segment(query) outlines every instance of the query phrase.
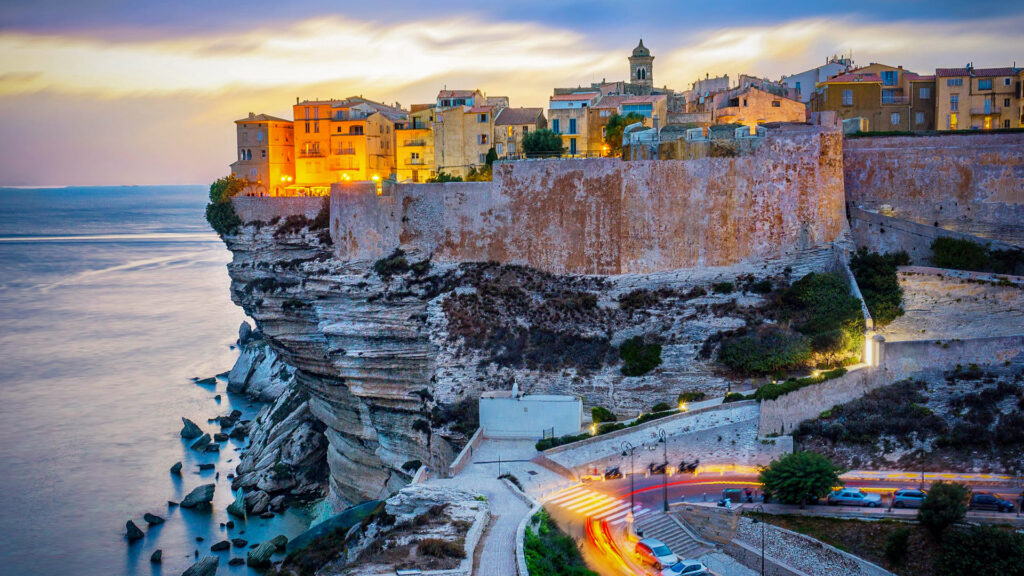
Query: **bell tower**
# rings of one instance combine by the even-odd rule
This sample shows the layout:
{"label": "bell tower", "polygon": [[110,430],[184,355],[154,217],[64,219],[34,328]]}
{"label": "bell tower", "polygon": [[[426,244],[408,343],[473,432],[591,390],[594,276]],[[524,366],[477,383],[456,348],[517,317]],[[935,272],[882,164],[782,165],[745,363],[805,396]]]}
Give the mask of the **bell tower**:
{"label": "bell tower", "polygon": [[641,38],[637,47],[633,49],[632,54],[628,59],[630,67],[630,82],[642,86],[648,91],[653,88],[653,64],[654,56],[652,56],[650,50],[644,46]]}

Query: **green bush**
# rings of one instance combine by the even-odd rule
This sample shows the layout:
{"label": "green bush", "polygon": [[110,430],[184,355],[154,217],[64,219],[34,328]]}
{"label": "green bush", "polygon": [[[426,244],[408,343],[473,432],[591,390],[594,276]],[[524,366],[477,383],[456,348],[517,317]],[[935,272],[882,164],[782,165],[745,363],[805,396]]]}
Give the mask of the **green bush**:
{"label": "green bush", "polygon": [[843,484],[838,475],[840,471],[827,457],[811,452],[794,452],[774,461],[760,472],[759,480],[764,486],[764,491],[773,498],[783,503],[804,505],[825,497],[836,487]]}
{"label": "green bush", "polygon": [[903,292],[898,282],[897,267],[909,264],[909,256],[904,252],[881,254],[861,248],[851,259],[850,267],[873,320],[878,327],[887,325],[904,313],[902,306]]}
{"label": "green bush", "polygon": [[206,208],[206,219],[213,229],[221,236],[232,233],[242,224],[231,203],[231,198],[239,194],[245,187],[245,181],[232,175],[217,180],[211,184],[209,194],[210,202]]}
{"label": "green bush", "polygon": [[801,278],[782,294],[782,301],[785,307],[784,313],[794,321],[796,330],[810,338],[813,352],[831,357],[835,361],[851,353],[859,353],[863,344],[864,320],[859,299],[852,295],[844,279],[838,273],[811,273]]}
{"label": "green bush", "polygon": [[640,376],[648,373],[662,363],[661,353],[663,347],[658,343],[645,343],[643,336],[637,336],[625,341],[620,347],[620,356],[623,361],[622,373],[626,376]]}
{"label": "green bush", "polygon": [[677,398],[677,403],[687,403],[700,401],[706,399],[706,393],[699,391],[688,391],[679,394]]}
{"label": "green bush", "polygon": [[748,397],[742,393],[730,392],[725,395],[722,403],[728,403],[746,400]]}
{"label": "green bush", "polygon": [[443,171],[439,171],[435,176],[427,179],[428,183],[460,182],[464,179],[460,176],[454,176],[447,172]]}
{"label": "green bush", "polygon": [[660,402],[656,404],[651,408],[651,412],[661,412],[673,410],[673,406],[665,402]]}
{"label": "green bush", "polygon": [[991,263],[989,256],[989,251],[987,247],[969,240],[945,237],[941,237],[934,240],[931,245],[932,253],[932,262],[936,267],[975,271],[986,271],[990,269]]}
{"label": "green bush", "polygon": [[464,544],[461,540],[458,542],[453,542],[436,538],[427,538],[417,542],[417,549],[420,554],[440,558],[465,558],[466,554],[464,548]]}
{"label": "green bush", "polygon": [[[559,436],[561,437],[546,438],[539,440],[535,445],[535,449],[539,452],[559,446],[583,440],[591,437],[591,434],[587,433],[580,433],[582,434]],[[613,424],[606,424],[603,426],[608,426]]]}
{"label": "green bush", "polygon": [[1014,532],[991,526],[973,526],[965,530],[951,530],[943,537],[936,562],[936,575],[941,576],[960,576],[966,574],[988,574],[1004,576],[1024,576],[1024,533]]}
{"label": "green bush", "polygon": [[675,410],[670,409],[666,411],[650,412],[641,414],[630,426],[634,426],[673,415],[679,413]]}
{"label": "green bush", "polygon": [[890,533],[886,538],[884,549],[884,554],[886,558],[891,564],[896,565],[903,564],[907,556],[910,533],[910,529],[905,527],[901,527]]}
{"label": "green bush", "polygon": [[752,292],[762,294],[766,294],[771,292],[773,288],[772,283],[770,279],[764,279],[750,284],[748,288]]}
{"label": "green bush", "polygon": [[772,400],[789,393],[804,387],[817,384],[832,379],[842,376],[847,372],[846,368],[840,367],[828,371],[822,372],[816,376],[789,379],[783,382],[766,384],[759,387],[754,394],[754,398],[758,400]]}
{"label": "green bush", "polygon": [[600,406],[596,406],[591,409],[592,419],[593,423],[613,422],[618,420],[617,415],[605,408]]}
{"label": "green bush", "polygon": [[712,288],[713,292],[717,294],[729,294],[733,292],[735,288],[733,282],[722,282],[720,283],[713,283]]}
{"label": "green bush", "polygon": [[803,335],[790,333],[770,324],[751,334],[730,338],[723,341],[718,356],[719,362],[736,371],[745,374],[762,375],[800,368],[806,366],[810,360],[811,352],[808,340]]}
{"label": "green bush", "polygon": [[934,535],[938,537],[950,526],[960,522],[965,518],[967,510],[967,501],[970,495],[970,489],[962,484],[939,481],[931,486],[918,512],[918,521]]}
{"label": "green bush", "polygon": [[533,130],[523,136],[522,148],[524,153],[527,157],[557,157],[561,155],[563,151],[562,141],[560,136],[549,129]]}
{"label": "green bush", "polygon": [[598,576],[595,572],[588,569],[574,540],[561,530],[543,508],[534,517],[534,521],[539,523],[536,534],[529,525],[524,532],[524,554],[528,571],[531,576]]}

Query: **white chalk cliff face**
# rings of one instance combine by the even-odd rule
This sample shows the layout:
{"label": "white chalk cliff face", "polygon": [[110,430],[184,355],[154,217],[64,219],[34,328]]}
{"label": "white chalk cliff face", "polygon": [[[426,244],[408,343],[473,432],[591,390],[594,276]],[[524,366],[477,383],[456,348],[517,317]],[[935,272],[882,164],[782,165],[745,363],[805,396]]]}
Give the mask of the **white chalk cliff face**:
{"label": "white chalk cliff face", "polygon": [[[476,401],[482,390],[510,389],[514,380],[524,392],[581,395],[587,408],[599,404],[625,414],[649,410],[656,402],[674,403],[680,391],[724,392],[729,384],[709,357],[706,342],[716,334],[743,326],[749,309],[763,303],[759,296],[741,289],[755,281],[784,274],[797,278],[810,271],[823,269],[835,258],[830,249],[807,250],[792,258],[724,268],[682,270],[656,274],[601,277],[554,275],[523,267],[488,263],[439,264],[416,252],[380,261],[342,261],[334,257],[326,233],[290,225],[248,224],[224,239],[234,258],[229,265],[233,299],[255,321],[269,350],[242,347],[246,363],[232,372],[232,383],[247,378],[257,395],[273,396],[274,385],[263,385],[264,375],[294,374],[295,388],[309,397],[303,403],[324,428],[331,500],[336,509],[370,499],[385,498],[407,484],[421,463],[436,469],[446,467],[476,428]],[[662,365],[640,377],[624,377],[618,347],[625,339],[640,335],[662,343]],[[711,292],[712,282],[735,281],[738,290],[730,295]]]}

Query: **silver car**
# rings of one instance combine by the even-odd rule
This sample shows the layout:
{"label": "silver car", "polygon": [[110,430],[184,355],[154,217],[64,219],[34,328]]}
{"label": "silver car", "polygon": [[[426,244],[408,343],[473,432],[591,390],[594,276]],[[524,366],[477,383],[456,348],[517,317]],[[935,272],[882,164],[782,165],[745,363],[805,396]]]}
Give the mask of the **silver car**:
{"label": "silver car", "polygon": [[829,505],[865,506],[866,507],[878,507],[881,503],[881,497],[877,494],[867,494],[863,492],[858,488],[845,488],[833,492],[828,496],[827,501]]}
{"label": "silver car", "polygon": [[925,490],[909,489],[900,489],[894,493],[892,501],[892,507],[897,508],[920,508],[925,499],[927,494]]}
{"label": "silver car", "polygon": [[653,566],[659,569],[664,567],[671,566],[679,562],[679,558],[661,541],[654,538],[645,538],[637,542],[635,549],[635,556],[642,562]]}

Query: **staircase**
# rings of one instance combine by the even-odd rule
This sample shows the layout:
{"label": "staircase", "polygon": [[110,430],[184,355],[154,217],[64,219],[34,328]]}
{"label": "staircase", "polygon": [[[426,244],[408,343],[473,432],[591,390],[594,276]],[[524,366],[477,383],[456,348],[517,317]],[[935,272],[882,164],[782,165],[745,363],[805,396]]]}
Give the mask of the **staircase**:
{"label": "staircase", "polygon": [[710,547],[697,540],[691,532],[683,525],[681,521],[670,515],[663,512],[653,511],[649,514],[643,515],[636,520],[635,527],[643,532],[643,537],[656,538],[668,546],[670,550],[682,559],[693,559],[711,551]]}

